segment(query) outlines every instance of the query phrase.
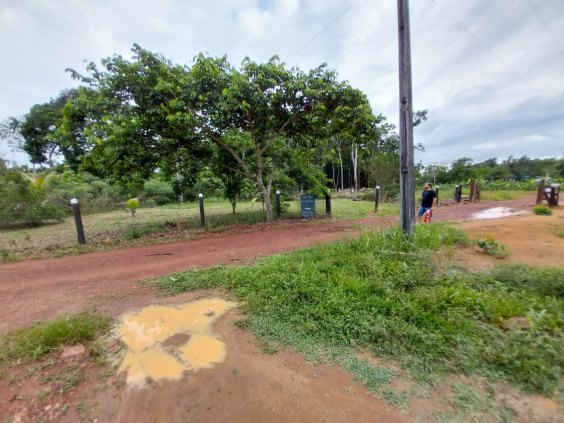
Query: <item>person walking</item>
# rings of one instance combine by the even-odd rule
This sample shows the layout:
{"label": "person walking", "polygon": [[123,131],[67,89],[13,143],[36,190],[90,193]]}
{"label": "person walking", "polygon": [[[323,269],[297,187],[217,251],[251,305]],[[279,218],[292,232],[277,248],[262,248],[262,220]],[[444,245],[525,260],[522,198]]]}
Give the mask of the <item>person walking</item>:
{"label": "person walking", "polygon": [[424,189],[422,195],[421,205],[418,211],[418,222],[421,223],[421,220],[426,213],[429,212],[428,219],[425,219],[425,222],[430,221],[432,214],[432,209],[436,206],[437,200],[437,196],[436,191],[432,189],[433,184],[429,182],[424,184]]}

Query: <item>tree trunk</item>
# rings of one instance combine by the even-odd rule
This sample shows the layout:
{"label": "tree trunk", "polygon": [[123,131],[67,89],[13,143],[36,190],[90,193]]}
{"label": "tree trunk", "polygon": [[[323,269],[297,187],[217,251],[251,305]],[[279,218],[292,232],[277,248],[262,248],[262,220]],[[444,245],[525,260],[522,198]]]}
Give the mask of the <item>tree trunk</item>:
{"label": "tree trunk", "polygon": [[357,192],[358,190],[358,148],[356,144],[352,146],[351,151],[351,157],[353,168],[353,175],[354,191]]}
{"label": "tree trunk", "polygon": [[341,142],[339,139],[338,150],[340,164],[341,188],[343,191],[344,187],[344,180],[343,163],[341,151]]}
{"label": "tree trunk", "polygon": [[259,188],[263,196],[263,203],[265,210],[266,208],[267,222],[269,224],[273,222],[273,213],[272,204],[270,196],[271,190],[271,184],[272,182],[270,178],[268,185],[265,186],[262,175],[262,170],[259,163],[259,168],[256,177]]}
{"label": "tree trunk", "polygon": [[273,222],[273,211],[272,204],[270,196],[270,189],[269,189],[263,185],[265,184],[260,184],[260,188],[263,195],[264,200],[264,204],[266,211],[267,219],[267,223],[270,223],[269,224]]}

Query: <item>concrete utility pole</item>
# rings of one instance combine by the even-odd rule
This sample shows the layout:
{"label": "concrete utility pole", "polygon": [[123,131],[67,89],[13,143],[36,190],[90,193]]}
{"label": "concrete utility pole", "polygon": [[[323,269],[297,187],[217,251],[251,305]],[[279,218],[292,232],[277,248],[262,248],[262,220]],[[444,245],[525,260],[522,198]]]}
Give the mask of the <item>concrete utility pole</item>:
{"label": "concrete utility pole", "polygon": [[411,63],[409,19],[409,11],[408,0],[398,0],[398,29],[399,63],[400,109],[399,129],[400,135],[400,216],[401,229],[405,233],[411,233],[415,225],[415,213],[414,168],[412,92]]}

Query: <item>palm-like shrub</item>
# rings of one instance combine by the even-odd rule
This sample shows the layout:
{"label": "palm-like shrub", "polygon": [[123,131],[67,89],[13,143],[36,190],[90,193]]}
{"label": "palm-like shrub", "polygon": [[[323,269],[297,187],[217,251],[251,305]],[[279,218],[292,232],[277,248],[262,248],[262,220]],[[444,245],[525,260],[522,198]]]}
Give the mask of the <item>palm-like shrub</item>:
{"label": "palm-like shrub", "polygon": [[49,185],[55,176],[54,172],[47,175],[32,175],[21,172],[10,171],[0,179],[0,197],[1,201],[0,214],[0,227],[7,227],[19,225],[32,226],[38,225],[48,220],[61,219],[65,214],[64,210],[48,201],[47,196]]}

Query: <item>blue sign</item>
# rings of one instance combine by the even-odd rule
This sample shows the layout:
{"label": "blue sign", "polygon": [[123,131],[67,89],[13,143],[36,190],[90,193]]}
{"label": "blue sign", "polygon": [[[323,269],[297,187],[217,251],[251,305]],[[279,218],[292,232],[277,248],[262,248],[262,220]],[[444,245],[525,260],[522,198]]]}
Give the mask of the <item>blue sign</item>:
{"label": "blue sign", "polygon": [[301,216],[303,218],[315,218],[315,203],[316,197],[312,195],[308,194],[300,194]]}

